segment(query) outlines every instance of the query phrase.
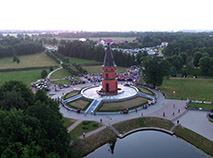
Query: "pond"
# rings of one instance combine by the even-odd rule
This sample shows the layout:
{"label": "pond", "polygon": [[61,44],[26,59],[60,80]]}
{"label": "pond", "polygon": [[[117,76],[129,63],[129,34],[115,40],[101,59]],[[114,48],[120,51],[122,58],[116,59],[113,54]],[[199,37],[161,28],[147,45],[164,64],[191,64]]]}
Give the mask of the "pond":
{"label": "pond", "polygon": [[102,146],[93,152],[86,156],[86,158],[142,158],[140,157],[149,158],[204,158],[211,157],[192,145],[181,139],[174,136],[168,135],[168,134],[156,131],[139,131],[141,132],[134,133],[122,139],[117,139],[117,141],[113,143],[106,144]]}

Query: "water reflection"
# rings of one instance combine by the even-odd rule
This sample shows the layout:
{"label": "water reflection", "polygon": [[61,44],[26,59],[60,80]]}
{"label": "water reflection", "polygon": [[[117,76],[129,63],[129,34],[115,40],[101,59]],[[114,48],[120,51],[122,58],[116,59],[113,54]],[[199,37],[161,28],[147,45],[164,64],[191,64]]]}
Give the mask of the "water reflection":
{"label": "water reflection", "polygon": [[143,158],[141,157],[148,158],[204,158],[211,157],[206,154],[200,150],[188,143],[180,139],[175,136],[171,136],[167,134],[161,132],[155,131],[142,131],[130,135],[126,137],[123,139],[117,139],[117,141],[111,142],[99,148],[93,152],[86,156],[86,158]]}

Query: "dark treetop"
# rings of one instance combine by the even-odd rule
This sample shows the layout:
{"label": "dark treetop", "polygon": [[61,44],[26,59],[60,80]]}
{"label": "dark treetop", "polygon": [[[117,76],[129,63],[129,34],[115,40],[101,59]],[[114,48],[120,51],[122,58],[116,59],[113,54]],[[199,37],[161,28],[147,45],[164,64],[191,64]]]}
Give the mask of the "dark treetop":
{"label": "dark treetop", "polygon": [[108,44],[107,49],[105,55],[103,66],[112,67],[112,66],[116,66],[113,56],[111,51],[110,44]]}

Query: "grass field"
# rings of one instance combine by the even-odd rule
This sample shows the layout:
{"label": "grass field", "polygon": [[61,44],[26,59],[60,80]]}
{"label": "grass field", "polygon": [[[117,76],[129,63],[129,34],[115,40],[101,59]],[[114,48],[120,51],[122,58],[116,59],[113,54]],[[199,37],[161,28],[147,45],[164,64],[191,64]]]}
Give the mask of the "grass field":
{"label": "grass field", "polygon": [[[4,82],[6,81],[13,80],[21,81],[28,86],[30,86],[31,82],[34,82],[38,80],[39,79],[41,79],[41,74],[42,70],[31,70],[27,71],[22,71],[6,72],[0,72],[0,85]],[[49,70],[46,71],[49,72]]]}
{"label": "grass field", "polygon": [[84,133],[87,133],[96,129],[102,126],[103,125],[99,123],[94,121],[84,121],[82,122],[70,132],[70,135],[75,136],[80,136]]}
{"label": "grass field", "polygon": [[201,108],[209,110],[213,109],[213,104],[206,104],[194,103],[190,103],[189,102],[188,107],[195,108]]}
{"label": "grass field", "polygon": [[20,58],[20,63],[18,64],[15,62],[13,62],[13,57],[10,57],[0,58],[0,69],[4,69],[19,68],[37,67],[50,66],[58,66],[58,65],[54,60],[50,58],[44,53],[36,53],[38,54],[26,55],[22,56],[18,56],[19,60]]}
{"label": "grass field", "polygon": [[213,101],[213,80],[199,79],[169,79],[171,80],[164,79],[162,86],[159,87],[164,94],[165,94],[167,98],[172,99],[181,99],[183,96],[183,99],[187,99],[188,98],[194,100],[202,100],[205,98],[206,101]]}
{"label": "grass field", "polygon": [[67,70],[63,69],[61,69],[53,73],[50,77],[50,79],[61,79],[67,77],[65,76],[70,76],[70,74]]}
{"label": "grass field", "polygon": [[70,127],[72,124],[76,122],[76,120],[74,119],[72,119],[64,117],[61,119],[64,121],[63,124],[66,128]]}
{"label": "grass field", "polygon": [[142,97],[137,97],[135,98],[123,101],[115,102],[104,102],[100,107],[98,110],[100,112],[116,111],[120,111],[124,110],[128,108],[129,110],[133,108],[138,108],[136,107],[141,106],[147,102],[148,100]]}
{"label": "grass field", "polygon": [[[92,73],[102,73],[102,66],[101,65],[99,66],[83,66],[84,70],[85,68],[89,74]],[[117,73],[121,73],[125,72],[127,68],[123,67],[117,67]]]}

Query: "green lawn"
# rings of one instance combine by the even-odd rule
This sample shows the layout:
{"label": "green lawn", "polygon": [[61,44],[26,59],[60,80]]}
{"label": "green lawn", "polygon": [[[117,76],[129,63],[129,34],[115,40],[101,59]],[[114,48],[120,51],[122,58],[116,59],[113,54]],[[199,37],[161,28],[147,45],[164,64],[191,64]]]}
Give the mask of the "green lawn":
{"label": "green lawn", "polygon": [[193,103],[189,103],[188,107],[195,108],[201,108],[209,110],[213,109],[213,104],[207,104]]}
{"label": "green lawn", "polygon": [[70,57],[70,63],[84,64],[99,64],[100,62],[93,60],[89,60],[76,58]]}
{"label": "green lawn", "polygon": [[63,121],[63,125],[67,128],[71,126],[72,124],[76,122],[76,120],[74,119],[72,119],[64,117],[62,119]]}
{"label": "green lawn", "polygon": [[13,57],[10,57],[0,58],[0,69],[4,69],[19,68],[37,67],[52,66],[58,66],[58,65],[54,60],[50,58],[44,53],[39,53],[35,54],[29,55],[18,56],[19,60],[20,58],[20,63],[18,64],[15,62],[13,62]]}
{"label": "green lawn", "polygon": [[55,72],[51,75],[50,79],[59,79],[64,78],[70,76],[70,74],[67,70],[63,69],[61,69]]}
{"label": "green lawn", "polygon": [[[89,74],[92,73],[102,73],[102,66],[101,65],[99,66],[83,66],[84,70],[85,68]],[[123,67],[117,67],[117,73],[121,73],[125,72],[127,68]]]}
{"label": "green lawn", "polygon": [[87,133],[96,129],[102,126],[103,125],[99,123],[94,121],[84,121],[82,122],[70,132],[70,135],[75,136],[82,136],[83,133]]}
{"label": "green lawn", "polygon": [[161,90],[161,92],[165,93],[166,97],[170,99],[181,99],[183,96],[183,99],[187,99],[188,98],[194,100],[202,100],[205,98],[206,101],[213,101],[213,80],[199,79],[169,79],[171,80],[164,79],[163,84],[159,87]]}
{"label": "green lawn", "polygon": [[[28,71],[22,71],[6,72],[0,72],[0,85],[4,82],[6,81],[13,80],[21,81],[27,85],[28,86],[30,86],[31,82],[34,82],[38,80],[39,79],[41,79],[41,74],[42,70],[30,70]],[[49,71],[48,69],[47,71]]]}

